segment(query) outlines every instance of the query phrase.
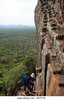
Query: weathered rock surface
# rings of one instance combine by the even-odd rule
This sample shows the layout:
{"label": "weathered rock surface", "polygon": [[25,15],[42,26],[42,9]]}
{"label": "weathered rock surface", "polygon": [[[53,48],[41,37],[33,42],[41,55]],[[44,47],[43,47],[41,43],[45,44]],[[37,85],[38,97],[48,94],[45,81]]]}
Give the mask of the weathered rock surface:
{"label": "weathered rock surface", "polygon": [[35,20],[37,36],[37,40],[38,56],[38,68],[36,69],[37,73],[37,90],[36,88],[37,95],[54,96],[64,96],[64,0],[38,0],[38,3],[35,10]]}

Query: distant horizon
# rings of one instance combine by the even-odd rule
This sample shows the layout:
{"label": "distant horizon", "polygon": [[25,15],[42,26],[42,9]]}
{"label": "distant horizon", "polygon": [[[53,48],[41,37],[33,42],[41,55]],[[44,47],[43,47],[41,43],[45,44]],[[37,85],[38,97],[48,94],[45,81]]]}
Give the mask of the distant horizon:
{"label": "distant horizon", "polygon": [[18,24],[0,24],[0,26],[31,26],[35,27],[35,25],[30,25]]}
{"label": "distant horizon", "polygon": [[0,25],[0,29],[24,29],[31,28],[35,28],[35,26],[32,26],[28,25],[30,26],[26,25],[13,25],[9,24],[11,25]]}
{"label": "distant horizon", "polygon": [[9,24],[16,25],[24,25],[31,26],[35,26],[34,19],[34,12],[37,2],[37,0],[26,0],[28,1],[24,0],[0,0],[0,25],[11,25]]}

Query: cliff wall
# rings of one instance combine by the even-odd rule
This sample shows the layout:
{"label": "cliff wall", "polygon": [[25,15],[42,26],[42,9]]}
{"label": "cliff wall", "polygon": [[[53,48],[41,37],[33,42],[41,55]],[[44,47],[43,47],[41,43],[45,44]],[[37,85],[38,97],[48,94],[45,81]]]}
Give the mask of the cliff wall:
{"label": "cliff wall", "polygon": [[37,76],[36,80],[37,82],[37,90],[36,88],[37,95],[48,96],[64,96],[64,0],[38,0],[38,3],[35,10],[35,22],[36,26],[37,40],[38,56],[38,67],[36,68]]}

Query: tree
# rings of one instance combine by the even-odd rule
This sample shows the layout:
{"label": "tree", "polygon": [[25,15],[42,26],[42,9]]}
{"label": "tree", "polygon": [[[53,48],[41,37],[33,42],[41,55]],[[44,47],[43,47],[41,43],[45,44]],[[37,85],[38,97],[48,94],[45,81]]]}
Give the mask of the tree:
{"label": "tree", "polygon": [[35,74],[35,70],[37,62],[37,57],[35,56],[30,56],[26,57],[26,58],[24,62],[25,66],[26,66],[27,70],[29,73],[33,73],[34,72]]}

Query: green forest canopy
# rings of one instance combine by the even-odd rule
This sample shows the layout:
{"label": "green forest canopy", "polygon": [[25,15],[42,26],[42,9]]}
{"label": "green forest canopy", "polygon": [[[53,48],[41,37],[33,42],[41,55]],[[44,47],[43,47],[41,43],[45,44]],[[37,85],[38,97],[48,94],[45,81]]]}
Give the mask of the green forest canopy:
{"label": "green forest canopy", "polygon": [[[15,83],[19,81],[21,76],[23,76],[26,71],[31,73],[34,72],[35,72],[35,68],[37,65],[37,54],[36,39],[35,29],[2,29],[4,30],[0,29],[0,70],[1,68],[0,73],[0,87],[5,85],[6,87],[9,86],[17,84]],[[9,60],[8,61],[7,63],[3,62],[3,63],[1,62],[2,58],[2,57],[6,57],[4,58]],[[2,91],[0,91],[0,94],[3,95],[4,95]]]}

